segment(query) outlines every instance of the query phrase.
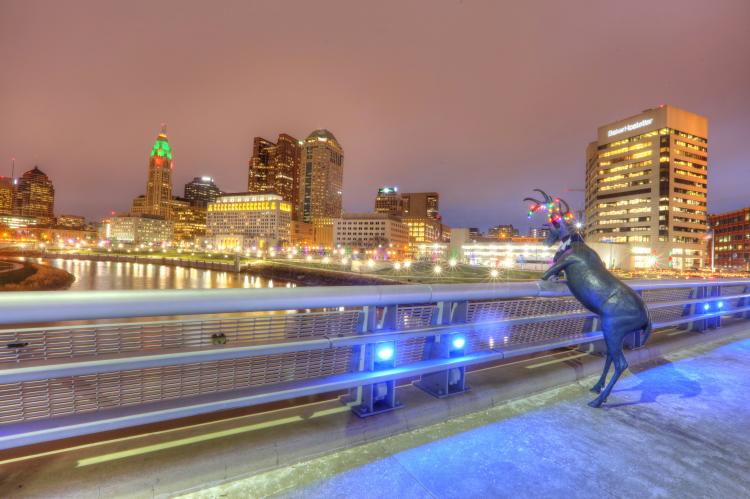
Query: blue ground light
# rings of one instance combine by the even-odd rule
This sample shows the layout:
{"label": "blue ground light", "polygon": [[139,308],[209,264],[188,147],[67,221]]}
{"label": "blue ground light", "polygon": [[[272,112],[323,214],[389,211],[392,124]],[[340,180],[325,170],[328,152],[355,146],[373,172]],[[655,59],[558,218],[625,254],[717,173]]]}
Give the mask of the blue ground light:
{"label": "blue ground light", "polygon": [[641,371],[620,381],[606,408],[598,410],[587,407],[588,396],[568,400],[401,452],[286,493],[283,497],[395,497],[402,498],[557,497],[688,497],[735,498],[750,497],[750,340],[743,340],[716,349],[706,354]]}

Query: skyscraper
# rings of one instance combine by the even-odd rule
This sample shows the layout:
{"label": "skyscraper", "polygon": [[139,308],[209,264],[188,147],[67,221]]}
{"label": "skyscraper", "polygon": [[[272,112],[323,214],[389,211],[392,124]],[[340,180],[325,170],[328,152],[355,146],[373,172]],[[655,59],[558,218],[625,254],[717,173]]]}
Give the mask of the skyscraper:
{"label": "skyscraper", "polygon": [[212,202],[223,193],[217,186],[212,178],[207,176],[196,177],[190,182],[184,185],[184,198],[194,205],[199,207],[206,208],[209,202]]}
{"label": "skyscraper", "polygon": [[45,173],[36,166],[33,169],[26,172],[19,178],[15,193],[15,205],[14,210],[15,214],[22,216],[33,217],[37,219],[39,224],[51,224],[54,219],[54,197],[55,193],[53,185]]}
{"label": "skyscraper", "polygon": [[440,219],[439,210],[439,194],[436,192],[420,192],[416,193],[402,193],[404,204],[404,216],[411,218],[430,219]]}
{"label": "skyscraper", "polygon": [[627,243],[633,255],[633,267],[640,268],[656,266],[684,269],[703,266],[706,246],[703,240],[707,230],[707,215],[706,211],[708,154],[707,144],[708,123],[705,117],[672,106],[662,105],[657,108],[645,110],[640,114],[599,127],[597,140],[587,146],[586,179],[586,235],[589,242]]}
{"label": "skyscraper", "polygon": [[10,215],[13,213],[14,195],[14,191],[13,180],[9,177],[0,177],[0,215]]}
{"label": "skyscraper", "polygon": [[143,214],[160,216],[166,219],[171,219],[170,204],[172,197],[172,177],[173,163],[172,152],[166,134],[166,128],[163,124],[161,133],[157,136],[150,155],[145,202],[143,209]]}
{"label": "skyscraper", "polygon": [[303,221],[315,223],[316,220],[331,220],[342,216],[343,161],[343,149],[335,137],[329,130],[320,129],[312,132],[302,143],[301,160],[302,165],[300,179],[299,199],[300,207],[299,214]]}
{"label": "skyscraper", "polygon": [[378,192],[375,203],[375,212],[389,215],[399,217],[403,216],[404,212],[404,201],[397,187],[383,187],[377,190]]}
{"label": "skyscraper", "polygon": [[289,134],[281,133],[275,143],[260,137],[255,137],[253,143],[253,151],[249,162],[248,185],[248,192],[259,194],[276,194],[293,205],[293,215],[295,219],[299,203],[299,189],[301,149],[300,142]]}

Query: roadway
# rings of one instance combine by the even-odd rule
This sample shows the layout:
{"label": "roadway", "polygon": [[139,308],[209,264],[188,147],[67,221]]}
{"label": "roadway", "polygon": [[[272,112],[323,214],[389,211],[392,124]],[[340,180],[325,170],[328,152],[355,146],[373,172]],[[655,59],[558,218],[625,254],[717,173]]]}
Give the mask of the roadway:
{"label": "roadway", "polygon": [[702,353],[700,349],[666,356],[660,364],[624,378],[613,393],[608,406],[598,411],[585,406],[590,396],[581,382],[482,411],[291,466],[190,494],[191,499],[222,497],[344,498],[349,497],[451,498],[484,497],[686,497],[737,498],[750,496],[750,339],[739,340]]}

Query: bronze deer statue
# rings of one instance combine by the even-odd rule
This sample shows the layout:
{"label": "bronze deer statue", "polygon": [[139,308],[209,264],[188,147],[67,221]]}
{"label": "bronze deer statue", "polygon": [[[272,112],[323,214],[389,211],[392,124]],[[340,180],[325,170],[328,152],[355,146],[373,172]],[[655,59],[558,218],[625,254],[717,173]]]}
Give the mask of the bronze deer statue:
{"label": "bronze deer statue", "polygon": [[[559,243],[552,265],[541,278],[546,281],[564,271],[567,285],[571,293],[588,310],[599,316],[607,352],[602,375],[591,391],[600,395],[588,404],[592,407],[600,407],[606,400],[622,373],[628,366],[623,350],[623,340],[631,333],[642,332],[642,344],[647,340],[651,332],[651,319],[642,298],[629,287],[607,270],[597,253],[586,245],[581,235],[574,230],[571,224],[573,218],[567,203],[559,198],[554,199],[542,190],[534,189],[543,196],[543,201],[532,198],[523,199],[532,203],[529,212],[529,218],[537,211],[546,210],[548,214],[549,233],[545,241],[547,247]],[[610,365],[614,363],[615,373],[604,389]]]}

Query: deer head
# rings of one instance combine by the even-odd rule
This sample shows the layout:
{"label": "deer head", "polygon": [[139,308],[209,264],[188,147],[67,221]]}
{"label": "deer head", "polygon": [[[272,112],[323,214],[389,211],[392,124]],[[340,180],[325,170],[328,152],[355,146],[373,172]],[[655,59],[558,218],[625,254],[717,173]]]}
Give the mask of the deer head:
{"label": "deer head", "polygon": [[540,193],[543,197],[543,201],[528,197],[523,200],[532,203],[529,208],[529,219],[535,212],[546,210],[548,215],[547,224],[549,228],[549,233],[544,242],[545,245],[552,246],[573,233],[572,228],[570,224],[573,217],[567,202],[559,198],[553,198],[544,191],[535,188],[534,191]]}

